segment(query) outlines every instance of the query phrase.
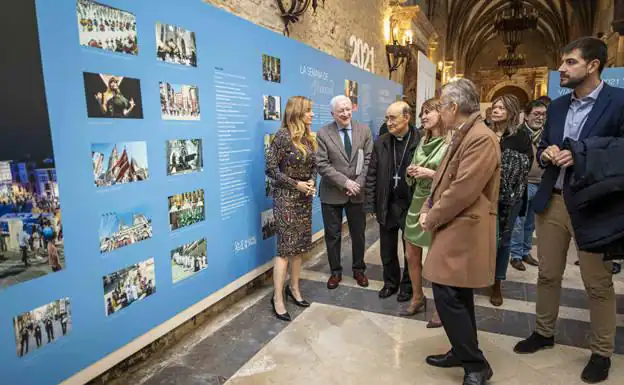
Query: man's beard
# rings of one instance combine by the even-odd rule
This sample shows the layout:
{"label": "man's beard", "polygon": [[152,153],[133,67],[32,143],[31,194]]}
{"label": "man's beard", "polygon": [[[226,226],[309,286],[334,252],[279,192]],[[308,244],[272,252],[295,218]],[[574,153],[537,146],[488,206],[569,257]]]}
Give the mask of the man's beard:
{"label": "man's beard", "polygon": [[585,77],[579,78],[568,78],[568,80],[567,84],[561,84],[562,87],[566,88],[573,89],[582,84],[586,79],[588,75],[583,76]]}

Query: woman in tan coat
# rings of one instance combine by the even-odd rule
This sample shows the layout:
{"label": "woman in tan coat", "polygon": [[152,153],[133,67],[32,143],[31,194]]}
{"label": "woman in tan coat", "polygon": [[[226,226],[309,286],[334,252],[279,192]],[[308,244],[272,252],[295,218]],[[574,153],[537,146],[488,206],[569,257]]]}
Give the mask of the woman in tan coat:
{"label": "woman in tan coat", "polygon": [[478,91],[472,82],[464,78],[446,85],[442,90],[440,115],[447,130],[451,130],[453,134],[447,153],[433,179],[430,197],[425,202],[421,211],[420,223],[423,229],[432,232],[432,242],[424,265],[423,276],[431,281],[437,310],[452,347],[447,354],[427,356],[427,363],[439,367],[463,367],[465,371],[464,383],[484,384],[494,374],[478,345],[474,306],[474,289],[487,287],[493,284],[494,278],[496,251],[496,222],[500,177],[500,147],[496,135],[484,124],[480,114],[480,100]]}

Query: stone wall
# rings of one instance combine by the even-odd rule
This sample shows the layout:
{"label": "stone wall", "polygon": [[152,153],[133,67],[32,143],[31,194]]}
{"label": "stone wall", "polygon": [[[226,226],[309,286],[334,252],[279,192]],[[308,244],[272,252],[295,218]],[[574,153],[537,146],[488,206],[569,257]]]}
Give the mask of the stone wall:
{"label": "stone wall", "polygon": [[[290,26],[290,37],[300,41],[312,47],[343,60],[350,61],[351,56],[350,37],[354,35],[375,48],[375,73],[384,77],[388,77],[388,69],[385,56],[385,46],[383,25],[384,13],[389,0],[325,0],[325,5],[319,0],[320,5],[314,16],[311,7],[298,23]],[[206,2],[215,5],[250,21],[279,33],[283,32],[284,26],[276,0],[203,0]],[[289,0],[283,2],[289,5]]]}

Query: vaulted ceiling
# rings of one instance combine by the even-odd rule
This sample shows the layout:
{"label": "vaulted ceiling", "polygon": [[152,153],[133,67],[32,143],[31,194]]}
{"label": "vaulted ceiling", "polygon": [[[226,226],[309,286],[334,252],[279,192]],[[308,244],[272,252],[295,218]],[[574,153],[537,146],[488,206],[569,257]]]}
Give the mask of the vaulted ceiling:
{"label": "vaulted ceiling", "polygon": [[[509,0],[434,0],[429,2],[429,13],[441,11],[448,16],[446,26],[446,57],[455,59],[460,69],[469,70],[476,59],[486,45],[496,39],[501,39],[494,29],[495,15],[510,4]],[[559,50],[575,37],[593,34],[598,5],[598,0],[523,0],[524,3],[534,6],[539,11],[539,20],[537,30],[540,41],[531,41],[530,44],[538,44],[545,48],[544,53],[556,61]]]}

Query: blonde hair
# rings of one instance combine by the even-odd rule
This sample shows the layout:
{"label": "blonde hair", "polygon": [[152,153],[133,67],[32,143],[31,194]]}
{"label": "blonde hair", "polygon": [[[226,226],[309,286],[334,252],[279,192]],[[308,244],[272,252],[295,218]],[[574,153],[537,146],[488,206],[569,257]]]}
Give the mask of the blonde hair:
{"label": "blonde hair", "polygon": [[498,97],[494,99],[492,103],[492,107],[498,102],[500,101],[505,109],[507,113],[507,120],[499,125],[496,124],[492,126],[498,129],[502,129],[503,134],[513,135],[517,132],[520,125],[520,119],[521,107],[519,99],[514,95],[510,94],[506,94]]}
{"label": "blonde hair", "polygon": [[289,99],[286,105],[283,118],[282,127],[289,131],[293,145],[303,153],[304,157],[308,156],[305,143],[309,144],[316,153],[317,148],[316,136],[311,132],[311,127],[305,124],[304,119],[306,113],[312,110],[312,101],[304,96],[294,96]]}
{"label": "blonde hair", "polygon": [[[419,117],[420,119],[426,110],[430,111],[434,111],[440,112],[442,105],[440,99],[436,98],[430,98],[423,103]],[[425,142],[431,138],[432,134],[432,130],[423,127],[424,135]],[[436,126],[440,129],[440,133],[443,134],[442,130],[443,126],[442,120],[439,116]]]}

